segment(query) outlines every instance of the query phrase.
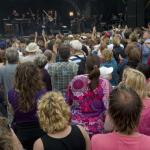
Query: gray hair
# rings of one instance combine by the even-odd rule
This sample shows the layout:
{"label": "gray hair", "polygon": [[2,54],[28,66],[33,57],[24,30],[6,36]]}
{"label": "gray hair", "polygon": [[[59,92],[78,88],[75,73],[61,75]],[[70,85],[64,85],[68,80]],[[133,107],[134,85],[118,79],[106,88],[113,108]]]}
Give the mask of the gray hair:
{"label": "gray hair", "polygon": [[10,47],[11,48],[6,49],[6,55],[5,53],[6,57],[6,61],[7,60],[9,64],[13,64],[18,62],[19,60],[19,54],[16,48]]}
{"label": "gray hair", "polygon": [[46,50],[44,53],[45,57],[46,56],[48,61],[51,61],[52,57],[52,51],[50,50]]}
{"label": "gray hair", "polygon": [[48,61],[46,56],[43,54],[38,54],[34,60],[35,65],[36,65],[40,68],[44,68]]}

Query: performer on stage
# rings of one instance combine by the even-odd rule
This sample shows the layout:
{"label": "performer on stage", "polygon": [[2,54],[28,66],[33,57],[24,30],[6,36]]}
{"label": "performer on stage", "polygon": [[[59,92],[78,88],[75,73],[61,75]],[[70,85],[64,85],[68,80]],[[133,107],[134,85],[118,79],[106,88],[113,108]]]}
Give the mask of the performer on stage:
{"label": "performer on stage", "polygon": [[15,10],[13,10],[11,16],[11,18],[12,20],[20,17],[19,13]]}
{"label": "performer on stage", "polygon": [[53,34],[53,31],[56,24],[55,25],[56,21],[56,14],[57,16],[56,12],[54,13],[53,11],[49,10],[48,13],[44,10],[43,11],[46,16],[46,22],[45,20],[46,24],[45,22],[46,30],[47,34]]}

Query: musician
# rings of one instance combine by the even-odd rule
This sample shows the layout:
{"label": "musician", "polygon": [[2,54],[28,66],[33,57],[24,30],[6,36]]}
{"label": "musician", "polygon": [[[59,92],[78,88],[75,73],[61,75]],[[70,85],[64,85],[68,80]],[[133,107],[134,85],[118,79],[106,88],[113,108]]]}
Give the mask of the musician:
{"label": "musician", "polygon": [[20,32],[19,33],[20,29],[20,25],[16,22],[17,21],[15,20],[20,18],[20,14],[16,11],[18,10],[13,10],[11,15],[10,18],[11,21],[13,25],[13,31],[15,35],[19,36]]}
{"label": "musician", "polygon": [[46,32],[49,34],[53,34],[53,32],[55,25],[55,17],[52,10],[49,10],[47,14],[44,10],[44,12],[46,16]]}
{"label": "musician", "polygon": [[11,19],[15,19],[20,17],[19,13],[15,10],[13,10],[11,15]]}

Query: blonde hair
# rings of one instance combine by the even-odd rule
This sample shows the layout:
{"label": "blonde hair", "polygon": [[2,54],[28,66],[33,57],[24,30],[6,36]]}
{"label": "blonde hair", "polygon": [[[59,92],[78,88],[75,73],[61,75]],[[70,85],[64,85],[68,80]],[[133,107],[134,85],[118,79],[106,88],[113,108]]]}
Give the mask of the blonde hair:
{"label": "blonde hair", "polygon": [[144,74],[137,70],[130,68],[126,68],[128,69],[125,69],[123,73],[123,77],[122,79],[125,84],[135,90],[140,97],[142,99],[146,97],[147,96],[146,83],[146,79],[144,75]]}
{"label": "blonde hair", "polygon": [[113,52],[111,50],[105,49],[102,51],[102,56],[103,56],[105,61],[109,61],[112,60],[113,56]]}
{"label": "blonde hair", "polygon": [[65,103],[64,96],[63,98],[62,94],[55,92],[48,92],[41,98],[38,104],[38,114],[39,120],[41,127],[45,132],[50,133],[52,134],[57,132],[62,131],[69,125],[70,121],[70,110],[69,106]]}
{"label": "blonde hair", "polygon": [[113,41],[112,41],[115,46],[119,46],[121,41],[120,42],[120,38],[116,36],[114,38],[113,36]]}

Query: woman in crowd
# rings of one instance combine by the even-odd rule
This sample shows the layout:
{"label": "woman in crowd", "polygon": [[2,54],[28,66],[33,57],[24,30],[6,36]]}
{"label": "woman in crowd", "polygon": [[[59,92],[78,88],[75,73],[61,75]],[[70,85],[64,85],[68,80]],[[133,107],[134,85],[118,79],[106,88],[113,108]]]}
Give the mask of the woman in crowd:
{"label": "woman in crowd", "polygon": [[131,44],[127,46],[125,50],[125,51],[127,55],[127,61],[122,65],[118,67],[118,73],[120,77],[120,79],[122,79],[122,75],[125,68],[126,69],[128,67],[136,69],[136,68],[141,61],[141,54],[140,49],[135,46],[136,45]]}
{"label": "woman in crowd", "polygon": [[150,135],[150,125],[149,127],[150,123],[150,98],[148,97],[148,93],[146,83],[146,79],[143,73],[142,73],[137,70],[129,68],[128,68],[124,70],[123,76],[122,83],[130,87],[135,90],[140,97],[143,103],[143,109],[141,115],[139,124],[138,128],[139,132],[147,135]]}
{"label": "woman in crowd", "polygon": [[113,85],[111,86],[116,86],[117,85],[119,80],[119,76],[117,72],[117,67],[118,69],[117,64],[117,63],[113,56],[113,52],[110,50],[106,49],[102,51],[102,55],[101,56],[103,60],[103,63],[101,64],[101,68],[102,66],[107,67],[112,67],[113,69],[112,76],[112,80],[109,82]]}
{"label": "woman in crowd", "polygon": [[71,82],[70,82],[66,95],[66,102],[71,106],[72,116],[72,123],[82,125],[87,130],[90,135],[90,136],[96,133],[102,133],[103,131],[103,126],[105,118],[105,112],[107,105],[108,95],[109,97],[110,86],[108,81],[104,79],[100,78],[100,74],[99,67],[100,64],[98,56],[88,56],[86,60],[86,70],[87,74],[75,76]]}
{"label": "woman in crowd", "polygon": [[52,90],[51,79],[51,78],[46,69],[45,70],[45,65],[46,65],[48,61],[46,56],[43,54],[38,54],[35,58],[34,62],[40,70],[43,82],[44,82],[47,90],[50,91]]}
{"label": "woman in crowd", "polygon": [[36,106],[38,100],[42,95],[46,93],[46,90],[44,86],[43,87],[43,82],[41,81],[41,77],[38,69],[34,63],[30,62],[19,64],[16,70],[15,80],[15,84],[13,89],[9,91],[8,96],[8,100],[14,114],[14,119],[12,125],[13,128],[16,134],[23,145],[24,149],[31,150],[33,144],[35,140],[44,134],[42,130],[40,129],[38,121],[36,114],[37,107]]}
{"label": "woman in crowd", "polygon": [[85,130],[80,126],[70,125],[70,120],[71,118],[69,106],[65,103],[64,97],[59,93],[53,92],[49,92],[43,96],[39,102],[38,107],[38,115],[41,127],[47,134],[43,136],[36,141],[34,145],[34,150],[50,150],[48,149],[55,150],[89,150],[90,148],[90,142],[89,137]]}
{"label": "woman in crowd", "polygon": [[12,129],[9,128],[8,121],[6,118],[2,117],[0,117],[0,149],[3,150],[23,150],[23,148],[20,142],[15,134]]}
{"label": "woman in crowd", "polygon": [[150,98],[150,66],[146,64],[140,64],[137,66],[137,70],[138,70],[144,74],[146,79],[147,87],[148,95]]}
{"label": "woman in crowd", "polygon": [[109,108],[108,112],[111,119],[114,124],[114,132],[106,134],[100,134],[93,136],[91,141],[92,149],[93,150],[115,150],[119,149],[124,150],[149,150],[150,148],[150,137],[136,132],[136,128],[137,128],[140,117],[140,114],[142,110],[142,102],[140,98],[134,90],[133,92],[133,89],[123,86],[125,87],[118,87],[112,91],[110,95],[109,102]]}
{"label": "woman in crowd", "polygon": [[50,66],[53,64],[52,59],[52,52],[49,50],[45,50],[44,54],[47,58],[47,62],[48,61],[46,65],[45,64],[45,68],[48,72],[49,65]]}
{"label": "woman in crowd", "polygon": [[[149,128],[150,120],[150,98],[148,97],[148,93],[146,83],[146,79],[143,73],[142,73],[137,70],[130,68],[126,68],[123,73],[122,83],[121,81],[120,85],[125,85],[135,90],[140,97],[143,103],[143,108],[140,119],[138,127],[138,131],[146,135],[150,135],[150,126]],[[105,126],[105,130],[110,131],[114,129],[114,127],[108,116],[106,117]]]}

